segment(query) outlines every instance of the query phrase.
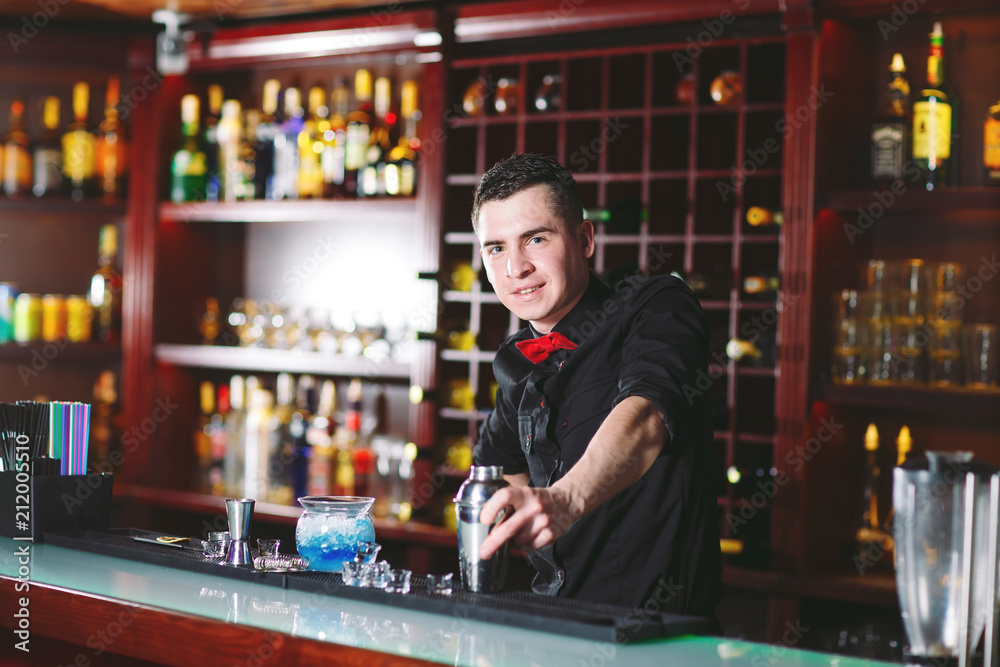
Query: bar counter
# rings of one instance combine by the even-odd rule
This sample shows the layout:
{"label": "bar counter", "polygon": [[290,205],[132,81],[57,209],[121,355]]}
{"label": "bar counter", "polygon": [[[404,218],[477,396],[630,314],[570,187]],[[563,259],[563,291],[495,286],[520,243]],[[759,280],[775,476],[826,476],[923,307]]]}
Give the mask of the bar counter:
{"label": "bar counter", "polygon": [[[440,615],[251,583],[53,546],[0,538],[0,626],[17,630],[20,610],[27,609],[28,647],[34,651],[51,639],[76,653],[53,665],[137,664],[124,660],[101,662],[110,654],[170,665],[281,665],[381,665],[394,667],[440,664],[468,667],[571,667],[613,665],[633,666],[820,666],[859,667],[891,664],[794,649],[795,637],[789,634],[789,645],[766,645],[712,637],[685,637],[620,644],[592,641],[471,620],[457,615]],[[13,647],[24,639],[5,631],[0,664],[45,664]],[[26,548],[31,557],[18,557]]]}

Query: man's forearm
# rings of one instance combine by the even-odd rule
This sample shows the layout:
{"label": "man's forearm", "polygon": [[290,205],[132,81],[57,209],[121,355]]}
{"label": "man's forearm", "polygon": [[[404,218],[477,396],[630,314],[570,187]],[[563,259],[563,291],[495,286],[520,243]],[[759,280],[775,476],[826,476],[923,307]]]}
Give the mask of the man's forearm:
{"label": "man's forearm", "polygon": [[551,489],[566,493],[569,498],[570,523],[589,512],[634,483],[650,468],[665,444],[666,432],[662,415],[648,399],[633,396],[625,399],[611,411],[591,441],[582,457]]}

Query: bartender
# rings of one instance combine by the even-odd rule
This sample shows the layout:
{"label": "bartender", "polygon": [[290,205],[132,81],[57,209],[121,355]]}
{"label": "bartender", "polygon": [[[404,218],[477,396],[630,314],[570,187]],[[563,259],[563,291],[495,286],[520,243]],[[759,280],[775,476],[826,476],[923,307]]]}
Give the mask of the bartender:
{"label": "bartender", "polygon": [[537,572],[531,588],[540,593],[666,612],[713,616],[721,594],[721,559],[711,463],[712,436],[704,392],[696,389],[696,378],[707,369],[708,329],[698,301],[683,281],[672,276],[628,278],[611,289],[591,272],[588,261],[595,251],[594,223],[585,219],[574,176],[551,157],[518,153],[489,169],[475,192],[472,217],[487,275],[503,305],[529,325],[508,339],[497,352],[493,367],[498,386],[495,408],[483,425],[474,454],[475,465],[502,466],[509,486],[498,491],[482,509],[480,520],[491,524],[503,509],[508,514],[483,543],[480,557],[491,558],[505,541],[524,550]]}

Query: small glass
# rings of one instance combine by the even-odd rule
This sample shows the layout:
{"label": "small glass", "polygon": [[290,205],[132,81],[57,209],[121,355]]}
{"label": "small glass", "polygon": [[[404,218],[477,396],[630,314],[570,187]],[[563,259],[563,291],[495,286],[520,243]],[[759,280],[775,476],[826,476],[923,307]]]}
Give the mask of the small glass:
{"label": "small glass", "polygon": [[962,332],[966,374],[966,386],[977,389],[989,389],[996,388],[998,383],[998,348],[997,327],[989,324],[973,324],[964,328]]}
{"label": "small glass", "polygon": [[224,556],[229,542],[227,532],[227,539],[223,540],[206,540],[202,541],[203,553],[205,558],[212,559],[222,558]]}
{"label": "small glass", "polygon": [[930,385],[936,387],[952,387],[961,383],[961,338],[958,323],[930,321],[934,325],[933,334],[930,338],[928,347],[929,367],[928,373]]}
{"label": "small glass", "polygon": [[865,368],[863,360],[864,338],[865,330],[861,313],[861,301],[859,293],[853,290],[843,290],[834,297],[835,312],[833,360],[834,382],[840,384],[853,384],[863,382],[865,374]]}
{"label": "small glass", "polygon": [[433,594],[446,595],[451,595],[453,590],[453,581],[454,577],[453,572],[441,575],[427,575],[427,581],[428,591]]}
{"label": "small glass", "polygon": [[260,556],[278,557],[280,543],[280,539],[266,538],[258,538],[257,542]]}

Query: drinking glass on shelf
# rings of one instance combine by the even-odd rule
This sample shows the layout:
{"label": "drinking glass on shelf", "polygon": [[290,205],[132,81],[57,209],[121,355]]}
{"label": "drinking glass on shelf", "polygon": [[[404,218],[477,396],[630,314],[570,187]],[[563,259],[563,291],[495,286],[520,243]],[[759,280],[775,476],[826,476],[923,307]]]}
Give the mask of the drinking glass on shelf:
{"label": "drinking glass on shelf", "polygon": [[998,383],[998,347],[997,327],[989,324],[978,323],[964,327],[962,332],[966,374],[966,386],[978,389],[989,389],[996,388]]}
{"label": "drinking glass on shelf", "polygon": [[863,353],[866,379],[870,384],[888,384],[892,378],[892,357],[893,347],[892,326],[888,311],[886,300],[882,293],[869,291],[859,295],[863,329],[861,337],[865,345]]}
{"label": "drinking glass on shelf", "polygon": [[914,291],[899,291],[889,297],[891,313],[892,341],[892,360],[891,377],[893,381],[905,384],[914,384],[924,381],[924,375],[921,360],[924,348],[928,345],[929,338],[924,328],[925,321],[923,293]]}
{"label": "drinking glass on shelf", "polygon": [[887,264],[884,260],[872,259],[865,264],[863,278],[868,292],[879,293],[883,293],[891,289],[890,282],[888,275],[889,268]]}
{"label": "drinking glass on shelf", "polygon": [[948,291],[939,291],[933,293],[929,300],[928,309],[927,332],[929,336],[928,351],[928,377],[930,385],[938,387],[948,387],[960,384],[962,380],[961,357],[961,340],[960,329],[962,321],[961,307],[963,302],[956,292]]}
{"label": "drinking glass on shelf", "polygon": [[964,282],[965,270],[964,266],[955,262],[937,262],[930,265],[930,288],[936,292],[956,292]]}
{"label": "drinking glass on shelf", "polygon": [[834,326],[833,375],[834,382],[840,384],[853,384],[864,381],[865,369],[863,361],[864,335],[863,319],[861,315],[861,301],[859,292],[852,290],[843,290],[834,296],[835,318]]}

